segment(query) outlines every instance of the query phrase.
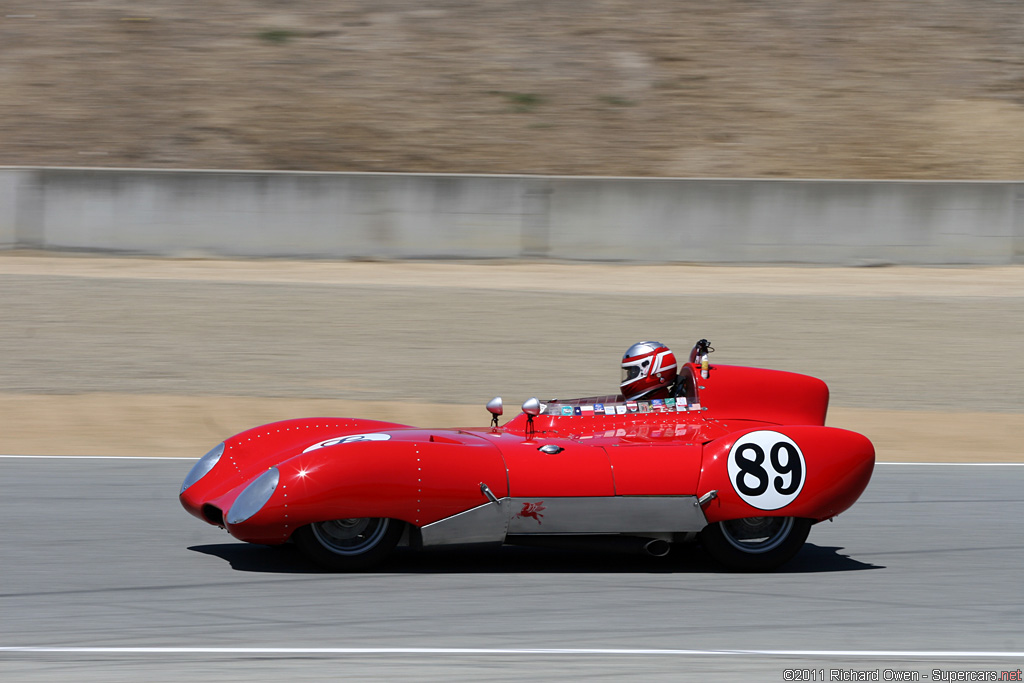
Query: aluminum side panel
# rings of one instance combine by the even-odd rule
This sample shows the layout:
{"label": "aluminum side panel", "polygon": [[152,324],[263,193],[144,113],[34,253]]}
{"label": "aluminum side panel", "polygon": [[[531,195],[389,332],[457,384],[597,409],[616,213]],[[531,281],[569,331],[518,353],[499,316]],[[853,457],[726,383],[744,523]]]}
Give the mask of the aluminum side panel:
{"label": "aluminum side panel", "polygon": [[420,529],[423,545],[427,546],[470,543],[502,542],[506,536],[510,510],[509,499],[504,499],[501,504],[488,503],[424,526]]}
{"label": "aluminum side panel", "polygon": [[616,496],[610,497],[556,498],[535,499],[513,498],[501,504],[511,506],[508,535],[577,533],[588,534],[700,531],[707,523],[695,496]]}
{"label": "aluminum side panel", "polygon": [[504,498],[499,504],[489,503],[421,527],[423,546],[469,543],[501,542],[508,535],[671,533],[700,531],[708,524],[695,496],[620,496],[613,497],[551,498],[543,500]]}

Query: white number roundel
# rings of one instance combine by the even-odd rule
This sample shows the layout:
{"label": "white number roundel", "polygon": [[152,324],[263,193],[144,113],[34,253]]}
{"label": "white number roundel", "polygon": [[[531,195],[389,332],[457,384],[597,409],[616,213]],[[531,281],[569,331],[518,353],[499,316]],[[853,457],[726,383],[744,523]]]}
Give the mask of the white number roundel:
{"label": "white number roundel", "polygon": [[733,488],[746,503],[760,510],[770,511],[779,509],[791,503],[799,494],[804,484],[806,471],[804,456],[795,441],[778,432],[763,430],[745,434],[736,441],[729,453],[728,464],[728,473]]}
{"label": "white number roundel", "polygon": [[326,447],[342,444],[356,442],[389,440],[392,437],[388,434],[376,433],[369,433],[367,434],[356,434],[340,437],[336,437],[317,443],[307,448],[302,452],[304,453]]}

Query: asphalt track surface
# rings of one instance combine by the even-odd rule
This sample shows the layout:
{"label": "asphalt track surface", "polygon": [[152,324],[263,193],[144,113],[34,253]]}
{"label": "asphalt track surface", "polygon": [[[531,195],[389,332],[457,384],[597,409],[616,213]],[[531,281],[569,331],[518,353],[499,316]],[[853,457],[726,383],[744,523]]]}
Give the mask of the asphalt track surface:
{"label": "asphalt track surface", "polygon": [[880,465],[861,501],[834,522],[817,525],[799,556],[778,573],[751,575],[722,572],[697,548],[661,559],[630,555],[512,548],[401,553],[379,572],[343,575],[320,572],[291,549],[245,545],[185,514],[175,498],[189,460],[2,457],[0,461],[0,545],[3,549],[0,597],[0,679],[5,681],[356,680],[649,680],[782,681],[791,668],[918,672],[947,671],[1014,671],[1024,665],[1024,594],[1019,581],[1023,562],[1024,466]]}

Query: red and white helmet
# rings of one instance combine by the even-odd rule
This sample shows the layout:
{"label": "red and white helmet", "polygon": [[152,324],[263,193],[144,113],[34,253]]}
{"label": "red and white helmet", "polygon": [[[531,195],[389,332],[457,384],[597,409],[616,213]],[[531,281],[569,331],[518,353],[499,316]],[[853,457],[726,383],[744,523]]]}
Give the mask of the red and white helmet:
{"label": "red and white helmet", "polygon": [[622,379],[620,384],[621,392],[626,399],[641,398],[673,383],[677,376],[677,368],[675,356],[668,347],[659,342],[645,341],[631,345],[622,358]]}

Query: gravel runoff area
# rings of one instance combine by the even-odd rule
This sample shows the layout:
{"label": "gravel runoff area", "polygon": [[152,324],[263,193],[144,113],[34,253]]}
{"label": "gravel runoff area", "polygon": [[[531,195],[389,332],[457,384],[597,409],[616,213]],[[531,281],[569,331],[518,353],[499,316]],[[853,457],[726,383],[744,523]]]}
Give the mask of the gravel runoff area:
{"label": "gravel runoff area", "polygon": [[862,431],[875,441],[881,460],[1018,461],[1024,432],[1024,268],[830,268],[651,266],[502,262],[478,263],[368,263],[171,260],[7,252],[0,255],[0,416],[0,454],[28,454],[197,456],[225,436],[266,421],[309,415],[345,415],[382,418],[423,426],[485,425],[484,402],[500,393],[512,411],[525,398],[601,394],[615,391],[621,351],[640,338],[660,339],[682,354],[701,336],[718,348],[711,360],[797,371],[823,377],[833,390],[829,424]]}

